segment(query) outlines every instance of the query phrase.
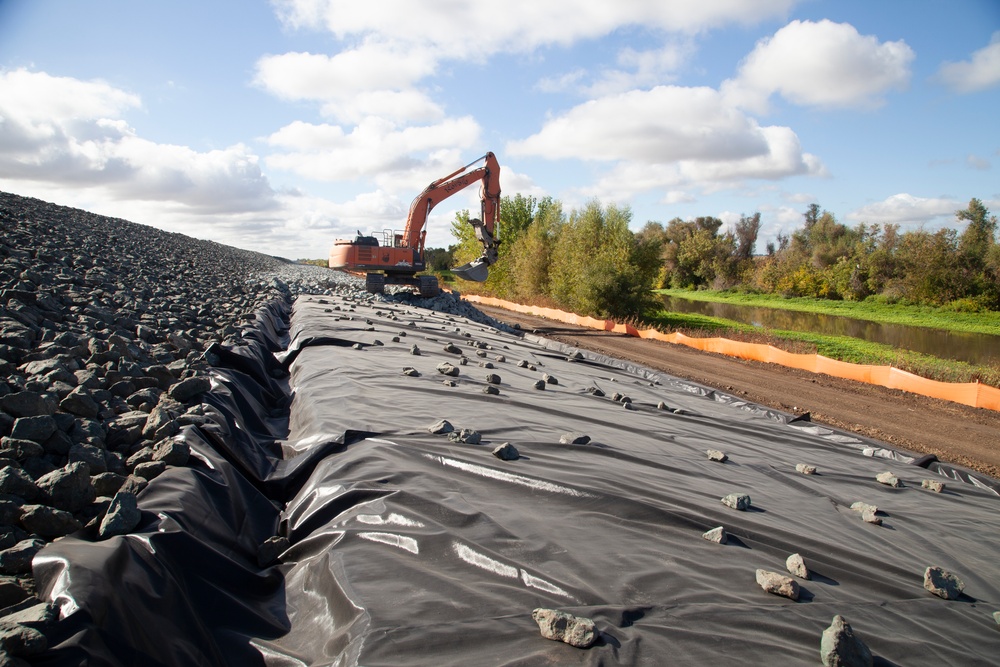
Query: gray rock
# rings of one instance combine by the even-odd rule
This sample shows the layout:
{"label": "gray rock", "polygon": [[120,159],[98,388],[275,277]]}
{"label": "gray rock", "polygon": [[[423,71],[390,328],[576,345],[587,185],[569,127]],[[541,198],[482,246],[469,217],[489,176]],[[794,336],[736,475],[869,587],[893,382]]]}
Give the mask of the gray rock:
{"label": "gray rock", "polygon": [[26,574],[31,573],[31,565],[34,555],[45,545],[44,541],[38,538],[30,538],[21,541],[6,549],[0,551],[0,573],[10,575]]}
{"label": "gray rock", "polygon": [[546,373],[547,374],[543,374],[543,379],[547,384],[558,385],[558,380],[554,377]]}
{"label": "gray rock", "polygon": [[187,464],[191,454],[190,446],[181,440],[173,438],[169,438],[161,441],[154,445],[152,459],[154,461],[161,461],[170,466],[182,466]]}
{"label": "gray rock", "polygon": [[59,617],[59,609],[52,604],[30,596],[25,600],[10,608],[4,610],[5,614],[1,620],[6,623],[16,623],[43,631],[55,624]]}
{"label": "gray rock", "polygon": [[2,437],[0,440],[0,457],[10,458],[22,462],[30,458],[37,458],[44,455],[44,448],[39,444],[30,440],[17,439],[9,437]]}
{"label": "gray rock", "polygon": [[802,474],[807,475],[815,475],[818,469],[814,466],[800,463],[796,465],[796,471]]}
{"label": "gray rock", "polygon": [[499,395],[500,391],[496,386],[488,385],[483,388],[483,393],[489,395]]}
{"label": "gray rock", "polygon": [[96,496],[90,477],[90,469],[87,464],[80,462],[74,462],[53,471],[37,479],[36,484],[42,492],[42,496],[55,507],[70,512],[76,512],[92,502]]}
{"label": "gray rock", "polygon": [[505,442],[495,448],[492,453],[498,458],[505,461],[517,460],[519,457],[519,453],[517,449],[508,442]]}
{"label": "gray rock", "polygon": [[947,600],[952,600],[960,597],[964,589],[965,585],[963,581],[954,574],[936,566],[926,567],[924,574],[924,588],[937,596]]}
{"label": "gray rock", "polygon": [[796,553],[789,556],[786,560],[786,569],[793,575],[802,579],[808,580],[811,578],[811,574],[803,558],[800,554]]}
{"label": "gray rock", "polygon": [[0,409],[14,417],[26,417],[42,415],[51,415],[55,409],[44,398],[40,393],[32,391],[20,391],[0,397]]}
{"label": "gray rock", "polygon": [[287,537],[279,536],[272,536],[263,542],[260,546],[257,553],[257,560],[259,567],[263,568],[269,566],[277,561],[282,553],[290,547],[290,542]]}
{"label": "gray rock", "polygon": [[8,622],[0,618],[0,650],[12,656],[28,656],[37,655],[47,650],[49,641],[41,631],[21,624]]}
{"label": "gray rock", "polygon": [[126,480],[125,476],[112,472],[106,472],[91,476],[91,481],[97,496],[113,497],[119,491]]}
{"label": "gray rock", "polygon": [[7,466],[0,470],[0,494],[6,494],[20,497],[27,501],[31,501],[37,498],[41,493],[35,482],[27,472],[20,468],[12,466]]}
{"label": "gray rock", "polygon": [[181,403],[185,403],[193,399],[198,396],[211,390],[211,379],[205,376],[194,376],[182,380],[171,386],[167,392],[170,397]]}
{"label": "gray rock", "polygon": [[448,362],[442,362],[437,365],[436,368],[438,372],[445,375],[454,377],[459,375],[460,369],[452,364]]}
{"label": "gray rock", "polygon": [[880,517],[873,511],[869,509],[862,510],[862,519],[867,523],[878,525],[882,525],[883,522],[881,517]]}
{"label": "gray rock", "polygon": [[703,533],[702,537],[706,540],[720,544],[726,544],[728,540],[728,535],[723,526],[720,526]]}
{"label": "gray rock", "polygon": [[58,456],[64,456],[68,454],[73,442],[69,435],[61,431],[57,431],[41,444],[44,450],[47,454],[52,454]]}
{"label": "gray rock", "polygon": [[790,577],[777,573],[761,569],[756,569],[756,580],[763,590],[770,593],[788,598],[794,601],[798,600],[800,591],[798,583]]}
{"label": "gray rock", "polygon": [[706,454],[709,460],[720,462],[724,463],[724,462],[728,461],[728,456],[720,450],[710,449],[706,450]]}
{"label": "gray rock", "polygon": [[559,439],[560,444],[566,444],[585,445],[591,442],[590,436],[586,434],[578,432],[568,432],[562,434]]}
{"label": "gray rock", "polygon": [[463,428],[459,431],[453,431],[447,435],[452,442],[458,442],[468,444],[480,444],[481,440],[481,434],[476,430]]}
{"label": "gray rock", "polygon": [[53,416],[49,415],[37,415],[29,417],[21,417],[16,419],[9,437],[17,439],[30,440],[42,444],[57,431],[57,423]]}
{"label": "gray rock", "polygon": [[129,492],[137,495],[148,486],[148,480],[134,475],[128,475],[125,480],[120,489],[119,492]]}
{"label": "gray rock", "polygon": [[413,344],[410,349],[409,352],[411,355],[420,356],[421,352],[419,348],[416,344]]}
{"label": "gray rock", "polygon": [[494,384],[501,384],[501,379],[499,375],[490,373],[486,375],[485,379],[487,383]]}
{"label": "gray rock", "polygon": [[932,491],[936,493],[941,493],[945,488],[945,484],[939,481],[935,480],[928,479],[924,479],[921,483],[921,487],[928,490]]}
{"label": "gray rock", "polygon": [[901,481],[892,473],[888,471],[877,474],[876,479],[880,483],[892,487],[897,488],[902,486]]}
{"label": "gray rock", "polygon": [[582,617],[577,617],[567,613],[552,609],[537,608],[532,611],[532,617],[538,625],[541,635],[547,639],[563,642],[578,648],[588,648],[595,643],[599,635],[593,620]]}
{"label": "gray rock", "polygon": [[536,380],[532,385],[534,389],[539,390],[544,390],[546,386],[546,384],[544,380]]}
{"label": "gray rock", "polygon": [[2,609],[21,602],[29,597],[28,592],[20,583],[16,577],[6,576],[0,576],[0,609]]}
{"label": "gray rock", "polygon": [[852,627],[841,615],[835,615],[831,624],[822,634],[820,651],[822,664],[828,667],[873,667],[873,658],[871,652],[861,638],[854,634]]}
{"label": "gray rock", "polygon": [[154,451],[152,447],[142,447],[131,455],[126,461],[126,467],[130,469],[134,469],[134,467],[142,463],[148,462],[153,460],[153,455]]}
{"label": "gray rock", "polygon": [[747,511],[751,506],[751,499],[749,495],[744,493],[731,493],[722,498],[721,502],[731,508],[741,511]]}
{"label": "gray rock", "polygon": [[865,513],[863,512],[869,511],[874,514],[880,512],[877,506],[860,501],[856,502],[852,503],[851,508],[854,511],[860,512]]}
{"label": "gray rock", "polygon": [[449,353],[456,354],[462,354],[462,350],[458,347],[452,343],[449,343],[444,346],[444,351]]}
{"label": "gray rock", "polygon": [[433,434],[447,434],[452,432],[455,430],[453,425],[447,419],[442,419],[427,428],[428,431]]}
{"label": "gray rock", "polygon": [[161,461],[148,461],[136,465],[132,474],[149,481],[155,478],[161,474],[166,470],[166,464]]}
{"label": "gray rock", "polygon": [[412,367],[404,367],[402,373],[407,376],[414,377],[419,377],[420,373],[416,369]]}
{"label": "gray rock", "polygon": [[48,539],[52,539],[66,535],[80,529],[83,525],[69,512],[44,505],[31,504],[23,506],[20,522],[26,531]]}
{"label": "gray rock", "polygon": [[107,471],[105,452],[101,448],[90,445],[82,444],[74,444],[70,449],[67,456],[69,462],[79,462],[87,464],[91,474],[98,474]]}
{"label": "gray rock", "polygon": [[103,540],[116,535],[124,535],[133,531],[141,521],[141,513],[138,508],[136,496],[130,492],[126,491],[116,493],[112,500],[107,512],[101,522],[98,533]]}
{"label": "gray rock", "polygon": [[90,394],[89,390],[84,387],[78,386],[71,391],[59,404],[62,409],[68,412],[82,417],[91,418],[97,417],[100,413],[100,406]]}

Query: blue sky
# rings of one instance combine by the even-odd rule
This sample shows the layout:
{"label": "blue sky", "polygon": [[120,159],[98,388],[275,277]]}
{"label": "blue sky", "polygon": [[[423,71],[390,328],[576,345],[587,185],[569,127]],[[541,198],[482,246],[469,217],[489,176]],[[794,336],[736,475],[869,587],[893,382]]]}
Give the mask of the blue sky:
{"label": "blue sky", "polygon": [[[808,204],[815,202],[847,224],[898,222],[904,230],[958,225],[953,214],[975,196],[1000,213],[1000,0],[684,0],[507,0],[503,3],[420,0],[325,0],[125,2],[121,0],[0,0],[0,189],[237,246],[292,258],[325,256],[333,240],[363,229],[402,228],[410,201],[426,184],[493,150],[501,161],[503,192],[556,197],[570,210],[593,199],[632,207],[633,226],[712,214],[731,224],[742,214],[762,213],[762,244],[800,226]],[[428,222],[429,245],[448,246],[454,211],[477,207],[478,189],[471,187],[438,206]]]}

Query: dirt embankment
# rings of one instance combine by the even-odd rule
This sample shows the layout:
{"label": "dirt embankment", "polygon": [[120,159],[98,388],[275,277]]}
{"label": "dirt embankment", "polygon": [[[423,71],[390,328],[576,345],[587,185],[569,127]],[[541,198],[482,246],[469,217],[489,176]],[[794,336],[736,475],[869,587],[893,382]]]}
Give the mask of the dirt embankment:
{"label": "dirt embankment", "polygon": [[890,389],[760,362],[740,360],[677,345],[578,327],[496,308],[479,305],[481,311],[509,324],[520,324],[522,328],[567,344],[638,363],[733,394],[762,405],[798,414],[810,411],[812,420],[882,441],[896,448],[922,454],[934,454],[941,460],[1000,477],[1000,412],[976,408]]}

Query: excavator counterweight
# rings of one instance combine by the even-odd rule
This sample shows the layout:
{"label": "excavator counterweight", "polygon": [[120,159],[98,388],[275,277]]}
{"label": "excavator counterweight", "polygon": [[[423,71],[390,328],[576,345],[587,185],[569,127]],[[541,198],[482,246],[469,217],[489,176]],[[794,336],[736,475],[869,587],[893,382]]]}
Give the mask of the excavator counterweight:
{"label": "excavator counterweight", "polygon": [[500,204],[500,168],[494,153],[490,152],[482,157],[427,186],[411,203],[405,229],[400,233],[384,230],[382,242],[374,235],[365,236],[361,232],[352,240],[336,240],[330,252],[329,263],[330,268],[367,273],[366,288],[371,292],[382,292],[386,284],[409,285],[416,287],[422,296],[434,296],[440,291],[435,277],[415,275],[425,269],[424,246],[426,235],[425,225],[431,210],[440,202],[476,182],[481,182],[481,217],[469,221],[474,228],[475,237],[483,246],[483,254],[475,260],[451,270],[463,279],[481,282],[487,279],[489,266],[497,261],[496,227]]}

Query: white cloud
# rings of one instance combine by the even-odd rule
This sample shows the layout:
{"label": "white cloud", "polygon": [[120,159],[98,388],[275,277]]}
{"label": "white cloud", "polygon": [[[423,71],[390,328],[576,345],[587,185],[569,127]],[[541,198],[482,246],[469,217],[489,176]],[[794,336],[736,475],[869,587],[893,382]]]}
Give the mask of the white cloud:
{"label": "white cloud", "polygon": [[542,92],[569,92],[591,97],[607,96],[639,88],[648,88],[668,83],[676,78],[676,72],[694,50],[693,43],[689,40],[666,43],[661,48],[639,51],[627,47],[618,53],[616,60],[617,68],[604,68],[591,75],[585,70],[577,69],[560,76],[543,78],[535,87]]}
{"label": "white cloud", "polygon": [[256,158],[244,144],[207,152],[198,152],[184,146],[159,144],[140,138],[120,115],[142,104],[138,97],[100,81],[84,81],[20,69],[0,72],[0,178],[50,186],[98,188],[115,198],[168,202],[182,206],[192,213],[244,212],[265,210],[275,206],[273,190],[259,169]]}
{"label": "white cloud", "polygon": [[942,64],[933,79],[960,93],[969,93],[987,89],[1000,84],[1000,31],[993,33],[989,45],[972,53],[971,60],[954,63],[948,62]]}
{"label": "white cloud", "polygon": [[323,114],[348,122],[356,122],[369,115],[421,122],[441,118],[443,110],[424,93],[413,88],[414,84],[435,71],[438,62],[426,49],[414,48],[373,40],[367,40],[358,47],[346,49],[332,56],[297,52],[264,56],[256,64],[255,83],[271,93],[283,99],[317,101],[323,103]]}
{"label": "white cloud", "polygon": [[732,186],[744,179],[778,179],[800,174],[825,175],[825,169],[816,157],[804,152],[795,133],[787,127],[760,127],[755,120],[727,105],[714,89],[661,86],[648,91],[633,91],[586,102],[548,121],[538,133],[520,141],[511,142],[505,149],[511,155],[536,155],[552,159],[569,158],[615,162],[614,167],[594,187],[583,191],[590,196],[619,198],[654,189],[681,190],[694,185],[706,191]]}
{"label": "white cloud", "polygon": [[953,219],[955,211],[964,208],[963,204],[952,198],[923,198],[904,193],[900,193],[889,197],[882,201],[869,204],[849,213],[846,217],[851,220],[870,223],[894,223],[904,225],[919,225],[937,221],[942,222],[942,218]]}
{"label": "white cloud", "polygon": [[723,83],[721,90],[732,104],[759,112],[766,112],[769,97],[775,93],[798,105],[832,108],[852,107],[863,108],[876,108],[884,103],[884,94],[890,90],[906,88],[910,77],[910,65],[916,55],[904,41],[880,43],[875,35],[861,36],[853,26],[824,20],[817,22],[795,20],[777,31],[772,37],[760,41],[743,62],[736,77]]}
{"label": "white cloud", "polygon": [[668,190],[665,194],[659,201],[659,203],[671,205],[685,203],[692,203],[698,200],[697,198],[688,192],[681,190]]}
{"label": "white cloud", "polygon": [[287,25],[298,28],[326,29],[340,39],[376,34],[385,39],[412,44],[426,45],[445,57],[482,58],[500,51],[527,52],[540,46],[569,44],[582,39],[596,38],[626,26],[691,33],[727,24],[752,24],[764,19],[784,16],[800,0],[758,0],[750,4],[744,0],[716,0],[712,2],[650,2],[646,0],[578,0],[574,2],[540,2],[536,0],[509,0],[501,6],[479,2],[440,2],[436,0],[383,0],[379,2],[344,2],[340,0],[276,0],[277,13]]}
{"label": "white cloud", "polygon": [[992,165],[989,159],[973,154],[969,154],[966,158],[966,165],[973,169],[983,171],[991,170]]}
{"label": "white cloud", "polygon": [[519,155],[538,155],[550,158],[576,158],[590,160],[608,160],[629,159],[649,163],[661,163],[684,159],[710,159],[746,157],[766,152],[768,144],[754,121],[732,107],[726,107],[715,90],[708,88],[687,88],[672,86],[660,86],[648,91],[633,91],[589,101],[547,121],[539,132],[523,140],[511,142],[507,147],[508,152]]}
{"label": "white cloud", "polygon": [[267,158],[268,167],[292,172],[309,179],[324,181],[354,180],[360,178],[370,178],[396,192],[413,182],[412,177],[441,171],[427,181],[447,174],[462,164],[462,155],[478,143],[481,129],[472,117],[447,119],[432,125],[401,127],[388,120],[368,116],[347,133],[339,125],[313,124],[297,121],[280,129],[268,138],[268,143],[286,152],[273,154]]}

